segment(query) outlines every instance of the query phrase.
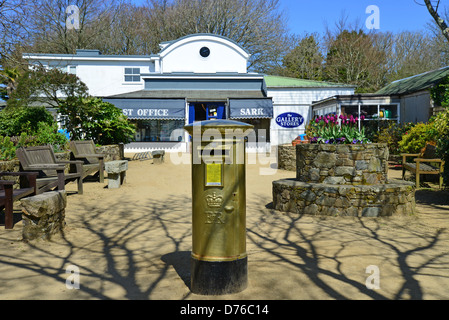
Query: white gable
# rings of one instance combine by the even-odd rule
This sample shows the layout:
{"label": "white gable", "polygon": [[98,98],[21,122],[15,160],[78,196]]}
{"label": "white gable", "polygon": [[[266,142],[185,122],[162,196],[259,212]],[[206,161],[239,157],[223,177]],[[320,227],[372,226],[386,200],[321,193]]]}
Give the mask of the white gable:
{"label": "white gable", "polygon": [[[184,72],[205,73],[230,72],[235,73],[246,73],[248,60],[250,55],[238,45],[234,42],[224,37],[210,34],[196,34],[181,38],[166,45],[164,45],[162,50],[159,55],[160,59],[162,73]],[[205,50],[202,54],[200,52],[202,48]]]}

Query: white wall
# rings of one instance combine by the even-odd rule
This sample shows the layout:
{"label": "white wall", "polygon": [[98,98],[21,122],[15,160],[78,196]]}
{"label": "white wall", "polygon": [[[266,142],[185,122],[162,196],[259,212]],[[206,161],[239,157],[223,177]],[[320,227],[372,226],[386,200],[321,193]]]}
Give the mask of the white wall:
{"label": "white wall", "polygon": [[69,71],[68,66],[76,66],[76,74],[87,86],[89,90],[89,94],[93,96],[106,96],[120,94],[144,89],[144,82],[141,77],[140,82],[124,82],[124,76],[125,68],[131,67],[140,68],[140,73],[147,73],[154,72],[155,67],[154,62],[147,58],[137,59],[105,58],[100,56],[92,59],[84,57],[79,58],[75,56],[70,59],[53,58],[53,60],[41,59],[31,59],[30,63],[36,64],[37,63],[50,68],[58,68],[64,71]]}
{"label": "white wall", "polygon": [[[169,46],[161,52],[161,69],[163,73],[178,72],[210,73],[223,72],[228,72],[247,73],[247,56],[245,56],[243,51],[228,43],[222,39],[218,39],[219,41],[212,39],[207,40],[199,39],[187,39],[190,41],[182,41],[174,47]],[[202,47],[208,47],[210,50],[210,55],[207,57],[202,57],[199,52]]]}
{"label": "white wall", "polygon": [[85,62],[78,64],[76,74],[89,88],[89,93],[94,96],[106,96],[119,94],[136,91],[144,89],[144,82],[141,77],[140,82],[124,82],[124,74],[125,68],[129,67],[140,68],[140,73],[148,73],[150,69],[149,63],[137,62],[107,62],[93,61],[91,62]]}

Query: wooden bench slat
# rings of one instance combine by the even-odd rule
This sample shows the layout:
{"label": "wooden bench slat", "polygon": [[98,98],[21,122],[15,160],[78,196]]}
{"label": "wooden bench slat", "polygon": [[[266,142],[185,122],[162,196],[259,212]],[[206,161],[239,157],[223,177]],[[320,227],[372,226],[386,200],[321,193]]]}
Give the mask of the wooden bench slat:
{"label": "wooden bench slat", "polygon": [[[402,179],[404,179],[406,170],[410,171],[416,175],[416,188],[420,188],[419,187],[420,174],[439,174],[439,186],[441,189],[443,179],[442,175],[444,167],[444,161],[440,159],[435,158],[436,154],[436,149],[433,144],[427,143],[424,149],[422,149],[420,154],[402,154]],[[414,157],[414,163],[407,162],[407,157]],[[431,163],[438,164],[439,167],[428,164],[426,163]]]}

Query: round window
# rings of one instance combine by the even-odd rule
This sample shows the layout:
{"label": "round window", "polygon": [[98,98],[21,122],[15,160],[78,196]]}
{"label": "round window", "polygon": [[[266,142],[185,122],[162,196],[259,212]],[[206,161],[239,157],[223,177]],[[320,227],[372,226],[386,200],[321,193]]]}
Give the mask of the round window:
{"label": "round window", "polygon": [[203,57],[208,57],[210,55],[210,51],[208,47],[202,47],[200,50],[200,55]]}

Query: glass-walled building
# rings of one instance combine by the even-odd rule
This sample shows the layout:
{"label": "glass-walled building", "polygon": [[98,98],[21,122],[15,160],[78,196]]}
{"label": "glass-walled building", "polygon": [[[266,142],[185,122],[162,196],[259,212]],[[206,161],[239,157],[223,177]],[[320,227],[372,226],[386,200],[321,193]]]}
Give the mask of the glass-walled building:
{"label": "glass-walled building", "polygon": [[363,126],[370,126],[379,121],[394,121],[398,123],[400,122],[400,100],[401,99],[389,96],[381,96],[373,94],[358,94],[354,95],[347,95],[335,96],[319,101],[312,103],[312,118],[314,119],[319,116],[334,115],[338,117],[341,115],[356,118],[360,129]]}

